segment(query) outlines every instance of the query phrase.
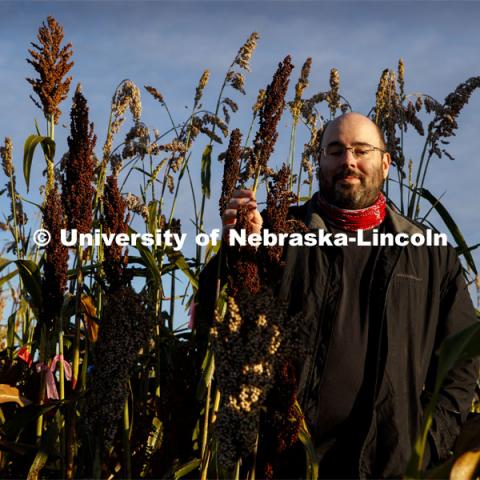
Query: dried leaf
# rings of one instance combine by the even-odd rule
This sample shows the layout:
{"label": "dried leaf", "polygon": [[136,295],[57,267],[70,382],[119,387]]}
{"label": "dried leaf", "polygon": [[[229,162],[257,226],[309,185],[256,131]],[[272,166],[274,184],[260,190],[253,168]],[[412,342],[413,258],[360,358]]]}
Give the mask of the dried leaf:
{"label": "dried leaf", "polygon": [[468,480],[478,478],[479,473],[480,461],[480,450],[472,450],[474,451],[469,451],[460,456],[455,462],[450,473],[450,480]]}
{"label": "dried leaf", "polygon": [[96,342],[98,338],[98,332],[99,328],[98,319],[96,313],[96,308],[93,300],[91,296],[83,294],[81,298],[81,303],[88,337],[91,342]]}
{"label": "dried leaf", "polygon": [[7,384],[0,384],[0,404],[11,402],[15,402],[22,407],[33,402],[24,397],[20,395],[18,388],[11,386]]}

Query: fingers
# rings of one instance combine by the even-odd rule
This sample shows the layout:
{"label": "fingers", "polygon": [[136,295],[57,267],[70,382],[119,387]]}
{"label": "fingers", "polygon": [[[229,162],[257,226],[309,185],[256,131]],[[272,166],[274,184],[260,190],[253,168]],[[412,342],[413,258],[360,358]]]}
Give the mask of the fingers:
{"label": "fingers", "polygon": [[247,190],[235,190],[232,195],[223,214],[222,218],[222,222],[224,226],[233,225],[235,224],[237,213],[238,208],[243,205],[247,205],[248,210],[257,210],[257,205],[254,194],[251,190]]}
{"label": "fingers", "polygon": [[232,198],[247,198],[255,200],[255,194],[252,190],[244,189],[238,189],[234,191],[232,195]]}
{"label": "fingers", "polygon": [[[223,226],[226,227],[235,225],[236,223],[237,214],[238,210],[236,209],[226,209],[222,217]],[[262,225],[262,218],[260,214],[256,208],[256,205],[249,206],[250,210],[248,216],[248,220],[256,225]]]}
{"label": "fingers", "polygon": [[263,225],[263,219],[260,213],[256,208],[249,216],[249,219],[252,225],[254,233],[260,233],[262,225]]}
{"label": "fingers", "polygon": [[243,205],[246,205],[249,211],[248,218],[254,233],[260,233],[263,222],[263,220],[257,208],[257,203],[255,199],[255,194],[252,190],[240,189],[234,191],[222,216],[223,232],[224,238],[228,239],[228,233],[236,224],[238,208]]}
{"label": "fingers", "polygon": [[257,208],[257,204],[255,199],[254,198],[246,197],[232,197],[229,201],[227,205],[227,209],[237,209],[242,205],[248,205],[250,209],[251,208]]}

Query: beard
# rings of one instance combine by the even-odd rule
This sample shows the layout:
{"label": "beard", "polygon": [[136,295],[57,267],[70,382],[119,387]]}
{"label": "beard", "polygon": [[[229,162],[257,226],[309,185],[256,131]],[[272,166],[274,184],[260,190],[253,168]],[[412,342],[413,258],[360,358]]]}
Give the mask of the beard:
{"label": "beard", "polygon": [[[329,203],[340,208],[354,210],[366,208],[370,206],[376,201],[384,183],[382,168],[380,164],[376,170],[368,177],[358,171],[348,167],[329,178],[325,176],[320,166],[319,177],[320,192],[323,198]],[[339,182],[348,176],[354,177],[359,179],[359,183],[351,183]]]}

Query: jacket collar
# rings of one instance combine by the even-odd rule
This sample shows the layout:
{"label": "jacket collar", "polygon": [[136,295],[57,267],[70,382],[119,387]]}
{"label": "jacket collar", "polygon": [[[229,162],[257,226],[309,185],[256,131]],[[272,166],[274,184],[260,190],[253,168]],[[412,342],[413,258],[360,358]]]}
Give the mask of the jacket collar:
{"label": "jacket collar", "polygon": [[[387,214],[385,220],[391,228],[392,233],[405,233],[412,235],[415,233],[423,233],[422,229],[406,217],[397,212],[391,207],[388,204],[386,208]],[[319,210],[316,200],[317,191],[306,204],[306,215],[305,222],[308,228],[315,230],[321,229],[325,230],[329,230],[324,221]]]}

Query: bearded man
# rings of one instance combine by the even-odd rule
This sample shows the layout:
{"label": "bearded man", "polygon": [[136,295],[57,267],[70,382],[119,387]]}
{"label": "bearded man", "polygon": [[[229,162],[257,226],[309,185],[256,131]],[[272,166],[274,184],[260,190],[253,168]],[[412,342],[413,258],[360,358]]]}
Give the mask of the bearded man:
{"label": "bearded man", "polygon": [[[432,393],[436,370],[436,351],[444,339],[477,321],[457,254],[453,247],[412,246],[358,246],[351,240],[347,246],[287,247],[285,254],[285,266],[279,295],[289,303],[289,311],[303,313],[300,328],[308,354],[300,369],[298,398],[320,459],[320,478],[384,478],[401,477],[405,471],[413,444],[419,432],[423,411]],[[301,219],[310,229],[353,235],[361,228],[366,241],[374,229],[384,233],[424,234],[424,228],[389,207],[381,190],[391,163],[381,132],[369,118],[357,113],[347,113],[330,122],[323,134],[319,164],[320,190],[304,205],[289,209],[293,218]],[[450,372],[441,392],[429,434],[425,464],[438,462],[447,458],[471,405],[478,371],[478,362],[472,360],[463,363]],[[254,232],[261,233],[262,221],[253,193],[247,190],[236,190],[222,218],[226,237],[235,224],[238,206],[249,205],[251,227]],[[285,470],[283,478],[291,478],[294,472]]]}

